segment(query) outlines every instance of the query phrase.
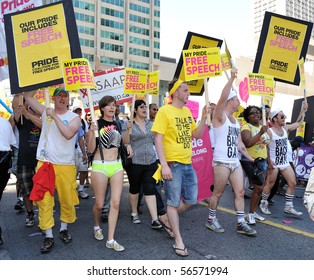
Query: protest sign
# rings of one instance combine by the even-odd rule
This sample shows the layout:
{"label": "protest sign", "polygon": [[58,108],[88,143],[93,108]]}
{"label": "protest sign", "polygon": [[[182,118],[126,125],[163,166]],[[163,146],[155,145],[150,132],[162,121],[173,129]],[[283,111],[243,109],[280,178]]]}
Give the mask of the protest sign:
{"label": "protest sign", "polygon": [[248,79],[246,76],[243,81],[240,82],[239,87],[239,95],[242,101],[246,103],[247,103],[248,99],[249,99],[248,84]]}
{"label": "protest sign", "polygon": [[146,87],[148,71],[147,70],[143,70],[130,68],[125,68],[125,74],[124,89],[124,93],[129,94],[136,94],[142,96],[144,96],[146,92]]}
{"label": "protest sign", "polygon": [[42,5],[42,0],[27,0],[17,1],[13,2],[8,0],[2,0],[0,4],[0,43],[1,41],[0,48],[0,81],[4,80],[9,78],[8,63],[7,51],[5,41],[4,18],[4,14],[7,14],[19,11],[31,9],[38,7]]}
{"label": "protest sign", "polygon": [[248,73],[248,86],[249,94],[263,96],[268,96],[273,97],[275,96],[274,85],[275,87],[274,81],[274,77],[270,75]]}
{"label": "protest sign", "polygon": [[265,12],[264,20],[262,28],[253,70],[254,73],[261,73],[274,76],[275,81],[278,81],[295,85],[299,85],[300,79],[297,62],[302,57],[305,59],[311,35],[313,23],[268,12]]}
{"label": "protest sign", "polygon": [[72,2],[71,0],[66,0],[29,10],[4,15],[6,39],[8,53],[10,82],[11,93],[16,94],[25,91],[35,90],[41,87],[63,83],[61,61],[68,59],[82,57]]}
{"label": "protest sign", "polygon": [[[121,104],[125,102],[131,102],[132,98],[129,94],[124,93],[125,67],[118,67],[94,73],[94,77],[96,85],[96,89],[91,89],[92,102],[96,111],[98,108],[99,100],[106,95],[113,96],[118,104]],[[89,110],[89,103],[86,89],[80,89],[79,91],[82,103],[85,110],[87,113]]]}
{"label": "protest sign", "polygon": [[229,57],[226,53],[222,54],[221,55],[221,63],[222,71],[226,71],[232,68],[232,67]]}
{"label": "protest sign", "polygon": [[198,118],[199,114],[199,102],[191,100],[187,100],[189,101],[184,105],[190,109],[192,116],[195,120]]}
{"label": "protest sign", "polygon": [[159,93],[159,71],[148,72],[147,78],[146,93],[153,95],[158,95]]}
{"label": "protest sign", "polygon": [[88,60],[84,58],[79,58],[75,59],[67,60],[62,61],[63,69],[63,77],[65,88],[66,90],[70,91],[78,89],[87,88],[96,88],[96,86],[93,73],[89,64]]}
{"label": "protest sign", "polygon": [[221,76],[222,71],[221,70],[221,65],[220,60],[221,62],[220,49],[217,47],[213,48],[204,48],[196,50],[183,50],[183,62],[185,81],[188,81],[201,79],[219,76]]}
{"label": "protest sign", "polygon": [[[223,42],[222,40],[210,37],[195,33],[191,32],[188,32],[183,48],[183,50],[193,49],[194,50],[198,50],[202,48],[207,48],[218,47],[220,48]],[[193,95],[202,95],[205,89],[204,86],[204,79],[200,79],[198,80],[188,81],[187,84],[188,84],[189,92]],[[183,58],[183,53],[182,51],[175,73],[174,77],[176,77],[182,80],[184,80],[185,76],[184,77]]]}

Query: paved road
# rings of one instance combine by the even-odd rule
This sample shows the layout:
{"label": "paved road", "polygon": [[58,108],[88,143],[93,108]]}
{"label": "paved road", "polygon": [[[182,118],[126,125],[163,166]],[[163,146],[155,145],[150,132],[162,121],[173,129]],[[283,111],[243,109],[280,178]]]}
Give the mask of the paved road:
{"label": "paved road", "polygon": [[[93,238],[92,206],[94,202],[92,188],[86,189],[92,198],[86,200],[82,200],[77,211],[78,221],[68,227],[73,237],[73,242],[69,244],[63,244],[58,237],[59,223],[58,204],[56,204],[56,225],[54,229],[55,241],[55,248],[48,254],[41,254],[39,250],[44,238],[37,227],[29,228],[24,227],[25,217],[25,212],[18,213],[13,209],[16,201],[14,179],[9,182],[3,196],[0,207],[0,221],[3,231],[4,244],[0,249],[0,259],[5,260],[137,260],[181,260],[172,249],[173,242],[163,230],[154,230],[150,228],[150,221],[146,205],[142,207],[144,212],[141,216],[142,224],[131,224],[130,219],[130,207],[127,199],[128,185],[125,181],[119,219],[115,238],[127,249],[123,252],[116,252],[105,248],[105,241],[98,241]],[[310,219],[303,205],[302,197],[304,189],[299,187],[296,192],[295,207],[305,212],[302,218],[295,218],[283,213],[284,197],[275,195],[275,204],[270,208],[274,215],[267,217],[267,221],[258,223],[255,227],[258,233],[256,237],[248,237],[236,233],[236,219],[233,207],[233,194],[231,188],[228,186],[222,198],[218,214],[218,218],[226,230],[223,234],[213,233],[205,227],[208,212],[206,203],[202,202],[181,215],[181,230],[185,243],[189,250],[190,254],[186,259],[191,260],[206,260],[210,259],[221,260],[314,260],[314,224]],[[101,224],[106,238],[107,225]],[[246,200],[246,209],[248,209],[248,200]]]}

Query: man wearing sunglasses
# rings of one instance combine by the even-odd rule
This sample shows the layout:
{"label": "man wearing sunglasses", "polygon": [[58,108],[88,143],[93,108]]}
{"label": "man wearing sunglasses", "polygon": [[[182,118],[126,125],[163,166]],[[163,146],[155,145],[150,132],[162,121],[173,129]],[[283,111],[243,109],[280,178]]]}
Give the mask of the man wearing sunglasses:
{"label": "man wearing sunglasses", "polygon": [[265,214],[270,215],[271,213],[268,208],[268,198],[276,180],[279,171],[283,177],[284,177],[288,185],[285,196],[286,203],[285,201],[284,213],[296,216],[301,216],[303,213],[294,209],[293,202],[294,195],[296,184],[297,186],[295,173],[289,162],[289,153],[292,152],[290,145],[289,147],[288,133],[301,125],[304,119],[308,106],[309,105],[305,102],[301,109],[301,119],[297,122],[287,125],[286,122],[286,117],[282,110],[278,108],[270,113],[270,119],[273,126],[267,131],[270,137],[269,150],[270,159],[271,163],[268,167],[268,174],[265,186],[264,185],[260,207],[261,211]]}

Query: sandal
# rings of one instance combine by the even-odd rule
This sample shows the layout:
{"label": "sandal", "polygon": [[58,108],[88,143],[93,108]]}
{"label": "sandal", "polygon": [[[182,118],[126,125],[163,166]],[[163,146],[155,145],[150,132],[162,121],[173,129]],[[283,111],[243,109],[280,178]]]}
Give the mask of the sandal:
{"label": "sandal", "polygon": [[163,223],[159,218],[159,220],[161,224],[165,230],[167,234],[170,238],[174,238],[175,236],[172,230],[169,226],[165,225],[165,223]]}
{"label": "sandal", "polygon": [[[175,250],[176,255],[180,256],[181,257],[185,257],[189,256],[189,253],[187,252],[187,248],[184,246],[183,250],[182,248],[178,248],[174,246],[176,245],[173,245],[173,249]],[[179,253],[179,252],[183,252],[184,253]]]}

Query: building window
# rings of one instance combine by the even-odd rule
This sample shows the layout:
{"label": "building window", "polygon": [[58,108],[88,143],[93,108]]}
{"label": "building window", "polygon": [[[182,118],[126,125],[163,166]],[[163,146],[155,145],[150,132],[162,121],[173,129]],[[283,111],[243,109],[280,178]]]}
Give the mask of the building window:
{"label": "building window", "polygon": [[90,54],[88,54],[82,53],[83,58],[87,59],[89,62],[94,62],[94,56]]}
{"label": "building window", "polygon": [[150,34],[149,29],[142,28],[137,26],[134,26],[130,25],[129,30],[131,32],[144,35],[149,36],[150,36]]}
{"label": "building window", "polygon": [[135,44],[149,47],[150,45],[150,41],[145,39],[140,38],[132,36],[129,36],[129,43],[131,43]]}
{"label": "building window", "polygon": [[106,43],[102,42],[101,41],[100,46],[101,49],[115,52],[123,52],[123,46],[114,44]]}
{"label": "building window", "polygon": [[78,31],[79,33],[83,34],[90,35],[94,36],[94,28],[91,28],[84,26],[77,25]]}
{"label": "building window", "polygon": [[77,13],[75,11],[75,19],[78,20],[90,23],[94,23],[94,16],[86,15],[87,14]]}
{"label": "building window", "polygon": [[149,15],[150,13],[150,8],[139,5],[132,3],[130,3],[130,10],[132,10],[143,13]]}
{"label": "building window", "polygon": [[80,38],[80,45],[82,46],[94,48],[95,47],[94,42],[94,40],[84,39],[85,38]]}
{"label": "building window", "polygon": [[103,14],[119,18],[124,18],[124,13],[121,11],[116,10],[108,8],[102,7],[101,8],[101,14]]}
{"label": "building window", "polygon": [[130,21],[131,21],[144,24],[149,25],[150,25],[150,21],[149,18],[142,17],[137,15],[130,14],[129,17]]}
{"label": "building window", "polygon": [[121,66],[123,65],[123,61],[122,59],[118,59],[106,57],[101,56],[100,58],[100,62],[104,64],[115,66]]}
{"label": "building window", "polygon": [[129,54],[132,55],[145,57],[149,57],[149,52],[148,50],[144,50],[136,48],[134,48],[130,47],[129,50]]}
{"label": "building window", "polygon": [[123,38],[124,38],[123,34],[119,34],[119,33],[112,32],[101,30],[101,38],[106,38],[118,41],[122,41],[123,43]]}
{"label": "building window", "polygon": [[149,64],[137,62],[131,61],[129,63],[129,67],[132,68],[147,70],[149,70]]}
{"label": "building window", "polygon": [[73,6],[81,9],[88,10],[92,12],[96,11],[95,10],[95,4],[92,4],[87,2],[75,0],[74,2],[73,0]]}
{"label": "building window", "polygon": [[124,7],[124,0],[100,0],[104,3],[106,3],[114,5],[121,7]]}
{"label": "building window", "polygon": [[113,20],[103,19],[102,17],[101,21],[101,25],[104,26],[111,27],[111,28],[123,30],[124,28],[124,24],[120,22],[112,21]]}

